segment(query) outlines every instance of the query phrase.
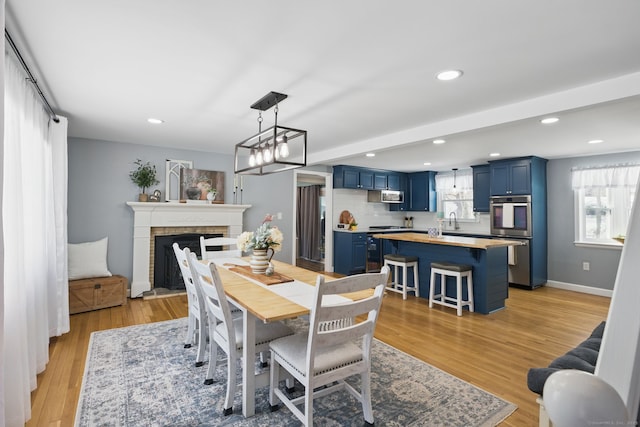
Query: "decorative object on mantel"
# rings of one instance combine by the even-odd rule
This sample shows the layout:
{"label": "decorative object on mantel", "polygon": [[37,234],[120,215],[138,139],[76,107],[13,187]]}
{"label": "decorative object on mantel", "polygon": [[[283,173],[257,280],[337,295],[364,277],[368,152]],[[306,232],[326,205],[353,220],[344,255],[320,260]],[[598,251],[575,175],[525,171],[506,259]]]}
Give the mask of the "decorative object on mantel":
{"label": "decorative object on mantel", "polygon": [[166,159],[166,163],[165,167],[166,171],[166,179],[165,183],[166,185],[165,196],[167,202],[177,202],[180,198],[180,171],[185,168],[189,169],[193,168],[193,161]]}
{"label": "decorative object on mantel", "polygon": [[[288,95],[272,91],[253,104],[250,108],[259,110],[258,120],[258,133],[235,145],[235,173],[253,175],[264,175],[296,168],[306,166],[307,131],[278,125],[278,103],[288,97]],[[262,111],[266,111],[274,106],[275,119],[274,126],[262,131]]]}
{"label": "decorative object on mantel", "polygon": [[200,200],[206,203],[214,201],[207,198],[211,190],[215,191],[215,203],[224,203],[224,172],[195,169],[182,168],[180,171],[180,199],[189,201]]}
{"label": "decorative object on mantel", "polygon": [[149,201],[152,202],[160,202],[161,198],[161,191],[157,189],[153,192],[153,194],[149,196]]}
{"label": "decorative object on mantel", "polygon": [[142,163],[142,159],[138,159],[133,163],[138,166],[136,170],[130,171],[129,175],[133,183],[139,187],[141,191],[138,198],[139,202],[144,202],[148,201],[148,196],[146,193],[147,188],[159,183],[156,177],[157,172],[156,167],[149,162]]}
{"label": "decorative object on mantel", "polygon": [[206,195],[207,200],[213,203],[216,198],[217,193],[217,189],[215,188],[211,188],[208,190],[207,197]]}
{"label": "decorative object on mantel", "polygon": [[[254,232],[244,231],[238,237],[238,248],[243,251],[252,251],[250,263],[252,272],[256,274],[264,274],[270,265],[270,261],[275,252],[280,251],[283,238],[282,232],[275,226],[270,225],[273,219],[272,215],[267,214],[262,223]],[[271,250],[271,256],[268,255],[268,250]]]}

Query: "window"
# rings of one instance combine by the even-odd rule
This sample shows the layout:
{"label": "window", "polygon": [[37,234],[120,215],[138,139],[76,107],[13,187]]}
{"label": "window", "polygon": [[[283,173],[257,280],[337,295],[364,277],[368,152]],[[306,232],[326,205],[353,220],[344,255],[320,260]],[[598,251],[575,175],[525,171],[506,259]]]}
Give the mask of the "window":
{"label": "window", "polygon": [[475,216],[473,210],[473,178],[471,169],[444,173],[438,172],[435,177],[436,181],[437,203],[438,211],[443,213],[445,218],[449,218],[452,213],[456,216],[457,220],[475,220]]}
{"label": "window", "polygon": [[623,165],[572,170],[572,185],[575,195],[576,241],[582,243],[605,244],[614,244],[613,238],[618,236],[625,235],[636,191],[636,187],[640,170],[640,165]]}

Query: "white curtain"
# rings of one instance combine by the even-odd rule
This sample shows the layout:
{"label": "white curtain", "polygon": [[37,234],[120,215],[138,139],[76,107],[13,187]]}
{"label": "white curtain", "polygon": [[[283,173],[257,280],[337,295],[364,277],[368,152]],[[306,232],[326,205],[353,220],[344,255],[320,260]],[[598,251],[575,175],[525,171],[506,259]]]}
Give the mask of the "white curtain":
{"label": "white curtain", "polygon": [[624,187],[635,188],[640,174],[640,165],[615,165],[611,166],[607,166],[584,168],[576,168],[572,169],[572,187],[574,190],[599,187],[603,188],[620,187]]}
{"label": "white curtain", "polygon": [[3,357],[5,424],[9,426],[22,426],[31,416],[30,392],[37,387],[36,375],[44,370],[48,361],[49,338],[69,331],[67,264],[66,254],[67,232],[67,120],[60,116],[60,123],[52,122],[23,72],[10,55],[5,52],[5,105],[3,153],[2,223],[4,236],[4,330]]}
{"label": "white curtain", "polygon": [[473,177],[471,169],[465,169],[454,172],[438,172],[435,177],[436,185],[436,192],[449,192],[455,187],[458,191],[471,190],[473,189]]}

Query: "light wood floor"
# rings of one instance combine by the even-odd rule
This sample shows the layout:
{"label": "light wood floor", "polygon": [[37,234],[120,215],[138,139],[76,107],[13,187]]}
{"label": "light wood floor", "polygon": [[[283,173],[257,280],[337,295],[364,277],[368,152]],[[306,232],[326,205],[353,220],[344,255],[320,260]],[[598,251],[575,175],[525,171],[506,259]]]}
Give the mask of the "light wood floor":
{"label": "light wood floor", "polygon": [[[526,383],[527,370],[531,367],[545,366],[552,360],[578,344],[588,336],[593,328],[606,317],[610,300],[607,298],[544,287],[531,291],[511,288],[506,309],[489,315],[464,312],[463,317],[457,317],[453,309],[442,307],[429,309],[426,299],[410,297],[404,302],[399,294],[391,293],[385,296],[375,335],[378,339],[517,405],[518,410],[504,422],[503,426],[537,426],[538,407],[535,403],[536,395],[528,390]],[[144,301],[140,298],[132,300],[125,306],[72,315],[70,332],[51,341],[49,363],[45,372],[38,376],[38,387],[32,394],[32,418],[26,426],[72,426],[81,383],[90,333],[94,331],[183,317],[187,315],[186,295]],[[421,396],[416,396],[416,404],[420,405]]]}

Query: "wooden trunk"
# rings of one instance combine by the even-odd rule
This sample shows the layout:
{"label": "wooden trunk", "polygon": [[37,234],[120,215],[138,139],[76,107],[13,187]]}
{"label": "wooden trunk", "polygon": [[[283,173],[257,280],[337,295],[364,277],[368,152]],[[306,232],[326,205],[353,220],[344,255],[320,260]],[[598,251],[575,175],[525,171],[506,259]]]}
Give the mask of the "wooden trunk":
{"label": "wooden trunk", "polygon": [[69,281],[69,312],[72,314],[127,304],[127,294],[128,282],[126,278],[120,275],[113,275],[115,276],[83,279]]}

